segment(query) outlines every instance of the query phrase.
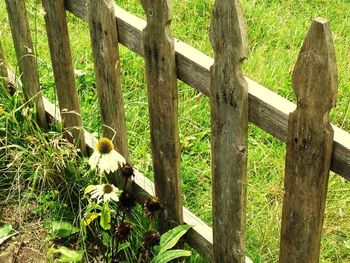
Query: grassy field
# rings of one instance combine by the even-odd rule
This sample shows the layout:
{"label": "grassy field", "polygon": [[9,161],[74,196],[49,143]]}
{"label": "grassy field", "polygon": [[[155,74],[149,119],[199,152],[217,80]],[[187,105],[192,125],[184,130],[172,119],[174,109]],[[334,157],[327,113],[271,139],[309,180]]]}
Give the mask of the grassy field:
{"label": "grassy field", "polygon": [[[313,18],[319,16],[326,18],[331,22],[339,72],[339,90],[337,98],[337,108],[331,111],[332,122],[350,132],[349,94],[350,90],[350,26],[350,2],[346,0],[317,0],[313,1],[301,0],[242,0],[249,39],[249,57],[244,66],[245,74],[255,80],[286,98],[295,102],[295,97],[290,84],[291,80],[290,75],[303,39]],[[276,262],[278,258],[280,224],[283,192],[283,182],[285,145],[251,124],[249,131],[249,157],[247,233],[247,254],[256,262]],[[208,99],[187,85],[179,82],[179,114],[181,150],[181,170],[184,204],[210,225],[211,222],[210,127],[210,112]],[[147,175],[152,177],[152,168],[146,91],[143,60],[121,46],[122,84],[125,102],[130,153],[134,165]],[[322,243],[321,262],[350,262],[350,208],[349,183],[332,174],[330,178]],[[89,131],[99,133],[98,105],[94,88],[94,77],[89,35],[87,25],[69,14],[69,26],[74,64],[75,70],[80,70],[85,73],[77,77],[77,84],[80,96],[84,125]],[[213,4],[213,0],[175,0],[174,5],[174,16],[172,26],[174,36],[211,56],[212,51],[208,36],[210,17]],[[54,84],[42,12],[38,1],[30,0],[27,5],[38,61],[42,88],[46,96],[55,102]],[[0,31],[2,44],[10,65],[15,69],[16,61],[4,1],[0,1]],[[139,1],[131,0],[117,0],[118,4],[134,14],[144,18],[143,11]]]}

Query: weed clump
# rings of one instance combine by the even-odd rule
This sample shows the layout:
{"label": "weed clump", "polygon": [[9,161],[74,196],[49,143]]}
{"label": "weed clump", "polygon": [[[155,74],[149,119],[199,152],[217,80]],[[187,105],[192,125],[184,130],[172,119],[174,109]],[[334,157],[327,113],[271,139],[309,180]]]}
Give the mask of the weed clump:
{"label": "weed clump", "polygon": [[[62,136],[62,124],[53,121],[48,129],[44,133],[36,123],[35,111],[26,104],[19,91],[13,95],[1,90],[0,97],[0,195],[7,203],[19,201],[23,205],[30,206],[32,215],[43,219],[48,235],[46,242],[48,260],[65,260],[71,262],[78,262],[84,260],[88,262],[149,262],[153,260],[162,260],[156,262],[167,262],[161,258],[174,252],[173,258],[190,255],[190,251],[182,250],[171,251],[172,246],[161,249],[162,245],[168,243],[173,237],[176,241],[188,230],[189,226],[177,226],[185,231],[169,232],[162,243],[160,234],[157,230],[157,218],[163,208],[158,198],[154,197],[149,198],[143,206],[146,211],[141,211],[142,206],[138,205],[133,190],[129,189],[135,176],[135,171],[132,165],[126,163],[124,158],[116,151],[111,141],[107,138],[99,139],[94,152],[89,159],[82,156],[77,149]],[[122,178],[123,186],[116,185],[109,181],[111,177]],[[146,217],[144,213],[151,216]]]}

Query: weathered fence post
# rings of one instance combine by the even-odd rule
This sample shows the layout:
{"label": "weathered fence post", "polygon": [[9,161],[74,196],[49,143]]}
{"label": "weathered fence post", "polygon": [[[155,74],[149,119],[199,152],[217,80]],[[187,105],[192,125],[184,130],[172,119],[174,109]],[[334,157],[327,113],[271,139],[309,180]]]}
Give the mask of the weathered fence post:
{"label": "weathered fence post", "polygon": [[145,11],[147,18],[147,25],[143,31],[144,51],[148,89],[148,99],[150,118],[152,152],[156,194],[164,205],[166,222],[162,223],[161,228],[164,230],[173,227],[174,223],[178,224],[183,222],[182,200],[181,193],[181,183],[179,173],[180,156],[179,145],[178,122],[177,114],[178,108],[177,78],[176,73],[174,42],[170,28],[172,13],[171,0],[142,0],[142,5]]}
{"label": "weathered fence post", "polygon": [[80,108],[78,94],[75,84],[75,77],[72,63],[72,59],[67,25],[66,18],[66,13],[63,0],[57,0],[53,1],[49,0],[41,0],[45,11],[45,20],[51,58],[60,110],[61,112],[64,128],[71,131],[76,143],[79,143],[82,153],[85,153],[85,141],[82,126],[82,122],[80,112]]}
{"label": "weathered fence post", "polygon": [[120,64],[118,46],[118,42],[117,27],[113,3],[109,0],[89,0],[88,8],[89,26],[93,52],[96,77],[96,85],[103,127],[103,135],[111,139],[114,137],[113,141],[120,153],[127,159],[128,155],[127,135],[125,121],[124,105],[120,81]]}
{"label": "weathered fence post", "polygon": [[24,94],[27,100],[33,99],[31,105],[36,105],[37,111],[38,123],[43,128],[47,127],[46,115],[40,90],[39,77],[33,46],[28,20],[26,12],[25,1],[23,0],[6,0],[7,9],[13,40],[22,81]]}
{"label": "weathered fence post", "polygon": [[4,53],[1,42],[1,39],[0,41],[0,78],[5,79],[8,77],[7,67],[6,65],[6,61]]}
{"label": "weathered fence post", "polygon": [[211,69],[211,80],[210,84],[211,94],[212,171],[213,211],[213,238],[214,262],[245,262],[245,238],[246,234],[245,225],[246,201],[247,150],[248,108],[248,95],[247,84],[244,79],[242,69],[242,63],[248,54],[247,38],[241,5],[238,0],[216,0],[211,21],[210,38],[214,51],[214,63]]}
{"label": "weathered fence post", "polygon": [[285,190],[283,206],[280,252],[280,262],[314,263],[319,261],[320,244],[328,181],[332,153],[333,131],[330,124],[329,115],[330,109],[335,106],[335,99],[337,91],[337,72],[335,55],[329,23],[321,17],[314,20],[301,48],[292,76],[292,84],[298,100],[297,109],[289,115],[288,125],[287,148],[285,175]]}

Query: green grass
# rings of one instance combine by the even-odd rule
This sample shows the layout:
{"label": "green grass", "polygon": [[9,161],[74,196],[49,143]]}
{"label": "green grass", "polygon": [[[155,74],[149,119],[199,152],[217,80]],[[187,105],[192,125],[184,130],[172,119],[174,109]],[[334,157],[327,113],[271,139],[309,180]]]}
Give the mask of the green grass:
{"label": "green grass", "polygon": [[[295,96],[290,84],[291,80],[290,74],[297,57],[300,47],[313,18],[320,16],[327,18],[331,23],[337,59],[339,79],[339,91],[337,97],[337,106],[331,113],[332,122],[350,132],[350,115],[349,111],[350,99],[350,72],[349,68],[350,18],[350,2],[346,0],[315,1],[299,0],[243,0],[243,6],[249,39],[249,57],[244,66],[245,74],[286,98],[295,102]],[[256,262],[276,262],[278,258],[279,237],[282,201],[285,147],[281,142],[252,125],[249,129],[248,198],[247,231],[247,254]],[[181,150],[181,173],[185,205],[205,221],[211,225],[210,130],[210,112],[208,99],[179,81],[179,115]],[[152,168],[146,91],[143,60],[121,46],[122,85],[126,109],[127,125],[131,158],[136,167],[152,178]],[[349,183],[332,174],[330,179],[322,243],[321,262],[350,262],[350,232]],[[78,77],[77,82],[81,103],[84,125],[89,131],[99,133],[98,104],[95,96],[93,67],[88,28],[86,24],[69,14],[69,26],[74,67],[85,72],[84,76]],[[208,35],[213,0],[174,0],[174,16],[172,26],[174,36],[211,56],[213,55]],[[54,101],[54,82],[51,67],[43,18],[37,11],[35,0],[28,2],[29,15],[37,51],[41,82],[44,94]],[[16,63],[4,2],[0,1],[0,16],[1,40],[10,64],[14,67]],[[143,11],[139,2],[135,0],[120,0],[116,2],[129,11],[144,18]]]}

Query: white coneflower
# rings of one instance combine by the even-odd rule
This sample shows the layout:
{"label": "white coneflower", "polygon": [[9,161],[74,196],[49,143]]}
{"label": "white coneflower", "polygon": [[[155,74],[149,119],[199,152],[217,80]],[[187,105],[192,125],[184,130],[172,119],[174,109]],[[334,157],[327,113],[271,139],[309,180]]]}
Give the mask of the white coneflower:
{"label": "white coneflower", "polygon": [[119,201],[119,199],[118,195],[119,189],[112,184],[102,184],[100,185],[92,185],[88,186],[85,190],[85,194],[90,193],[91,193],[91,198],[100,200],[103,196],[103,201],[105,202],[109,202],[110,200]]}
{"label": "white coneflower", "polygon": [[89,159],[89,164],[93,170],[94,169],[98,166],[98,169],[99,167],[101,174],[104,170],[108,173],[116,171],[121,165],[125,163],[125,159],[120,155],[114,149],[113,143],[107,138],[100,138],[97,143],[96,146],[95,150],[91,157]]}

